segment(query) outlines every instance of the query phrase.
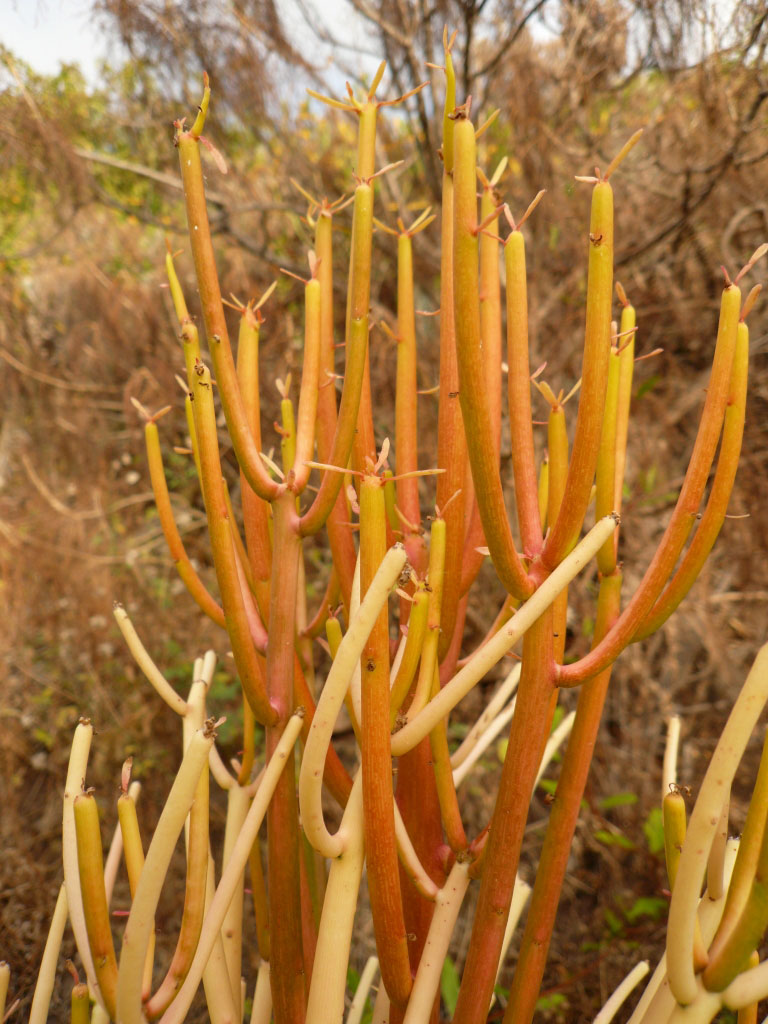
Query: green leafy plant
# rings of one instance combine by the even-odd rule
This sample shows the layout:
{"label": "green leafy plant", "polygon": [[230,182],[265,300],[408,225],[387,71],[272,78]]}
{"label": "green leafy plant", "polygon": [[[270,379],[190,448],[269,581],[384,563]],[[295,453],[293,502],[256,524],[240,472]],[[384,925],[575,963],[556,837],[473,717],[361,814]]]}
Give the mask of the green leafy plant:
{"label": "green leafy plant", "polygon": [[[532,376],[549,409],[546,462],[538,461],[533,440],[524,225],[543,196],[541,192],[518,221],[495,193],[504,162],[489,176],[478,166],[476,141],[488,125],[474,126],[470,99],[457,103],[451,44],[446,36],[442,184],[438,432],[431,463],[423,464],[419,431],[413,247],[436,218],[428,209],[393,229],[373,216],[378,179],[393,167],[376,168],[376,126],[381,108],[400,102],[377,100],[384,64],[364,95],[319,99],[358,122],[358,149],[351,198],[333,202],[304,193],[314,240],[304,281],[304,357],[296,405],[288,378],[280,382],[279,461],[263,451],[259,347],[271,286],[257,302],[233,302],[240,317],[236,354],[231,345],[206,207],[200,145],[206,146],[221,171],[226,165],[203,135],[210,97],[208,82],[194,123],[176,121],[176,137],[207,350],[205,358],[169,252],[166,267],[185,360],[186,420],[207,520],[218,595],[209,592],[187,553],[173,517],[157,424],[162,415],[139,406],[159,519],[180,577],[204,614],[223,628],[242,692],[243,754],[227,768],[215,750],[215,724],[205,709],[216,656],[197,659],[188,698],[180,695],[150,658],[122,607],[115,619],[141,669],[182,723],[185,752],[145,857],[127,769],[119,823],[133,900],[121,942],[113,940],[95,801],[83,788],[93,729],[84,718],[75,734],[64,800],[64,884],[31,1020],[44,1020],[62,919],[69,915],[99,1019],[183,1021],[201,980],[214,1024],[240,1019],[245,866],[249,866],[261,962],[250,1011],[253,1024],[335,1024],[344,1018],[354,922],[365,864],[378,961],[357,984],[353,1007],[359,1021],[376,969],[381,975],[372,1019],[421,1024],[437,1020],[441,990],[457,1024],[484,1023],[512,934],[529,895],[530,905],[503,1018],[507,1022],[530,1021],[536,1007],[564,874],[613,664],[624,648],[658,630],[693,585],[723,523],[739,457],[745,410],[748,334],[739,282],[765,247],[724,287],[712,369],[694,449],[670,521],[635,593],[623,605],[618,535],[635,352],[635,311],[619,285],[620,323],[612,326],[614,214],[611,178],[640,136],[635,134],[603,171],[579,180],[592,186],[584,351],[577,410],[569,444],[565,393]],[[397,238],[397,302],[394,445],[373,430],[378,417],[369,377],[374,228]],[[187,890],[176,951],[160,985],[153,980],[154,919],[171,852],[186,825]],[[509,726],[494,815],[476,835],[467,835],[458,790],[471,764]],[[533,891],[517,876],[529,804],[543,766],[567,738]],[[471,587],[488,556],[508,595],[481,644],[460,658]],[[456,706],[520,641],[522,657],[452,754],[447,721]],[[588,655],[566,657],[567,587],[596,561],[598,590]],[[336,400],[334,224],[351,217],[341,396]],[[316,613],[308,609],[304,545],[324,532],[333,565]],[[209,848],[209,772],[227,794],[227,820],[218,885]],[[462,975],[448,954],[454,928],[470,883],[480,890]],[[507,514],[500,462],[505,364],[518,542]],[[348,771],[333,744],[333,727],[345,702],[360,760]],[[220,405],[241,475],[238,502],[223,479],[218,415]],[[683,996],[690,989],[688,939],[674,889],[672,934],[687,960],[676,968]],[[579,687],[578,707],[550,734],[560,688]],[[334,832],[326,822],[325,797],[335,800],[342,820]],[[257,774],[256,723],[263,728],[265,768]],[[267,818],[267,872],[263,868],[257,832]],[[428,539],[422,524],[425,501],[430,510]],[[713,483],[698,519],[719,446]],[[622,834],[606,830],[603,841],[624,841]],[[324,631],[328,662],[315,642]]]}

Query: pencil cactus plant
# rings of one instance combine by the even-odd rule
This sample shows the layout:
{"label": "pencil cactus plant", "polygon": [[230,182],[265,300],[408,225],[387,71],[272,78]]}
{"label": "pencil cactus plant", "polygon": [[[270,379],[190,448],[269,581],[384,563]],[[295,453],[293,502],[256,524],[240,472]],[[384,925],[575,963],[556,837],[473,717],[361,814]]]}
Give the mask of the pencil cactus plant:
{"label": "pencil cactus plant", "polygon": [[[261,967],[252,996],[253,1024],[336,1024],[344,1019],[348,963],[364,865],[381,977],[374,1020],[425,1024],[438,1020],[440,972],[464,896],[471,883],[480,889],[454,1020],[458,1024],[484,1023],[527,886],[517,876],[525,825],[561,687],[580,687],[504,1018],[508,1024],[532,1019],[566,865],[613,663],[625,647],[659,628],[695,582],[723,522],[739,457],[745,406],[748,337],[739,282],[754,260],[732,281],[726,276],[710,381],[689,466],[668,526],[633,596],[623,601],[619,527],[635,350],[635,311],[619,285],[620,325],[612,325],[614,228],[612,176],[640,135],[634,135],[605,170],[582,180],[592,185],[584,348],[580,390],[570,451],[564,394],[533,380],[549,406],[546,461],[540,466],[533,437],[524,226],[541,193],[518,222],[495,195],[500,169],[489,179],[478,166],[471,100],[457,104],[450,40],[444,39],[443,204],[439,213],[440,265],[439,427],[431,463],[420,461],[412,248],[433,220],[428,212],[389,231],[397,235],[396,403],[393,442],[375,435],[368,353],[376,187],[375,137],[379,101],[383,64],[365,95],[324,101],[358,120],[358,151],[350,202],[308,199],[315,240],[305,284],[304,352],[297,408],[287,382],[282,385],[279,464],[264,453],[260,412],[259,339],[266,299],[241,305],[236,356],[231,346],[207,214],[200,151],[210,94],[208,82],[194,123],[176,122],[176,135],[207,353],[185,302],[170,252],[165,262],[184,354],[187,423],[206,513],[219,597],[209,592],[188,558],[172,515],[155,415],[143,409],[150,475],[163,530],[179,574],[202,612],[223,628],[243,690],[243,755],[232,774],[218,756],[204,702],[215,658],[198,659],[187,700],[167,684],[120,607],[115,615],[131,650],[157,692],[183,720],[185,755],[145,859],[135,822],[135,793],[124,779],[120,819],[133,899],[120,948],[113,945],[106,900],[118,855],[108,860],[106,884],[92,798],[80,792],[93,727],[82,720],[75,738],[64,802],[64,888],[56,921],[69,913],[99,1019],[182,1021],[202,978],[212,1022],[242,1020],[245,1002],[241,981],[244,870],[250,866]],[[177,949],[165,980],[153,986],[153,919],[171,851],[187,822],[187,894]],[[456,780],[511,718],[506,755],[492,818],[477,835],[467,834]],[[457,752],[449,749],[446,722],[458,703],[520,640],[522,657]],[[586,657],[566,661],[567,587],[595,559],[599,582],[594,643]],[[471,587],[487,555],[508,595],[482,643],[460,658]],[[333,222],[352,216],[340,400],[336,396]],[[304,584],[303,542],[325,530],[333,564],[322,605],[311,619]],[[219,885],[208,848],[208,768],[227,793],[227,826]],[[503,364],[505,360],[517,530],[508,519],[500,462]],[[216,404],[220,403],[241,475],[239,510],[222,476]],[[333,746],[333,726],[345,702],[357,740],[360,764],[348,773]],[[254,777],[256,721],[265,728],[264,770]],[[32,1020],[44,1020],[50,969],[42,974]],[[324,817],[324,793],[339,805],[342,823],[332,833]],[[266,815],[268,870],[263,873],[257,830]],[[686,997],[693,978],[688,960],[680,969],[680,992]],[[719,444],[717,470],[702,516],[699,512]],[[357,995],[347,1020],[359,1021],[365,990]],[[329,662],[315,642],[324,630]]]}

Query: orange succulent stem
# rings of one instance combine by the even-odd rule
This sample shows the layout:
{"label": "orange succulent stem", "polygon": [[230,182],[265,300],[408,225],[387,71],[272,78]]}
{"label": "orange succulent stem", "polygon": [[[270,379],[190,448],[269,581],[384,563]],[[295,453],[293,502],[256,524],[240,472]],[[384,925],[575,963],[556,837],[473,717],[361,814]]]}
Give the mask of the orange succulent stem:
{"label": "orange succulent stem", "polygon": [[632,639],[636,641],[644,638],[660,628],[686,596],[704,566],[724,522],[739,462],[745,419],[749,354],[749,333],[745,323],[740,323],[731,377],[731,386],[726,408],[716,470],[707,504],[692,541],[673,577]]}
{"label": "orange succulent stem", "polygon": [[[258,314],[247,306],[242,313],[239,330],[236,371],[246,418],[255,447],[260,451],[262,446],[260,411],[259,353],[260,325]],[[261,584],[269,580],[271,569],[271,542],[269,530],[269,504],[253,490],[241,468],[241,498],[243,522],[249,561],[256,579]],[[260,601],[264,600],[267,595],[260,593]],[[261,585],[260,592],[266,589]]]}
{"label": "orange succulent stem", "polygon": [[[320,286],[320,364],[316,434],[319,461],[327,464],[332,462],[332,452],[337,420],[335,373],[333,280],[332,214],[324,205],[317,215],[315,234],[315,250],[317,261],[317,276]],[[345,495],[340,488],[327,520],[326,528],[344,606],[348,613],[356,560],[355,544],[349,525],[349,514]]]}
{"label": "orange succulent stem", "polygon": [[[620,368],[620,357],[614,349],[609,355],[609,366],[603,422],[596,472],[595,518],[598,519],[614,510],[616,483],[616,445]],[[612,536],[598,553],[597,559],[598,569],[602,576],[608,576],[615,570],[617,554],[615,541]]]}
{"label": "orange succulent stem", "polygon": [[[557,520],[565,492],[568,471],[569,451],[565,412],[563,406],[558,403],[550,412],[548,419],[548,474],[547,521],[550,525]],[[566,640],[568,596],[567,586],[556,598],[553,607],[554,655],[556,663],[561,664],[563,660]]]}
{"label": "orange succulent stem", "polygon": [[[499,196],[492,184],[486,183],[481,195],[480,222],[486,224],[486,229],[481,235],[479,241],[480,275],[480,311],[481,333],[486,374],[487,394],[497,459],[499,458],[501,439],[502,401],[502,332],[501,287],[499,268],[499,243],[496,237],[499,230],[499,218],[492,215],[499,205]],[[528,357],[526,348],[526,363]]]}
{"label": "orange succulent stem", "polygon": [[417,383],[417,349],[415,323],[412,238],[408,232],[402,231],[398,238],[398,288],[397,311],[398,316],[395,415],[395,446],[397,479],[396,484],[397,504],[405,519],[412,526],[404,531],[404,540],[409,561],[419,575],[423,575],[427,561],[426,543],[420,529],[419,479],[411,474],[418,470],[418,406]]}
{"label": "orange succulent stem", "polygon": [[300,494],[307,485],[311,468],[306,464],[312,458],[315,440],[321,350],[320,321],[320,282],[313,278],[305,285],[305,335],[301,384],[296,429],[296,448],[293,468],[294,476],[292,488],[296,494]]}
{"label": "orange succulent stem", "polygon": [[[357,420],[357,427],[353,445],[353,465],[360,471],[364,471],[366,458],[376,459],[370,379],[370,351],[366,348],[366,354]],[[357,111],[359,120],[358,137],[358,151],[356,173],[357,180],[370,182],[374,175],[375,167],[375,146],[378,105],[374,100],[368,100]],[[350,266],[350,307],[354,304],[355,278],[357,271],[351,261]],[[369,257],[372,243],[372,227],[362,240],[362,244],[367,245]],[[357,224],[357,208],[353,212],[353,234],[364,229]],[[349,343],[350,320],[348,315],[347,328],[347,343]]]}
{"label": "orange succulent stem", "polygon": [[[500,455],[502,395],[501,363],[502,354],[501,291],[499,269],[499,241],[493,236],[498,234],[498,217],[492,216],[498,205],[498,194],[491,183],[486,182],[481,197],[480,220],[486,227],[479,239],[480,271],[480,315],[487,388],[487,398],[493,426],[497,464]],[[465,480],[465,517],[467,522],[460,593],[466,593],[479,572],[485,555],[476,549],[486,546],[470,470],[468,467]]]}
{"label": "orange succulent stem", "polygon": [[[615,464],[615,492],[613,509],[620,514],[622,506],[629,421],[634,368],[636,312],[633,306],[627,302],[622,309],[619,331],[619,376],[616,427]],[[620,527],[615,531],[614,544],[618,545]]]}
{"label": "orange succulent stem", "polygon": [[484,1024],[496,977],[532,791],[549,725],[554,665],[553,657],[552,612],[550,607],[523,636],[523,660],[515,713],[512,721],[498,795],[483,856],[482,878],[469,949],[454,1017],[454,1024]]}
{"label": "orange succulent stem", "polygon": [[602,428],[611,342],[610,331],[612,291],[614,226],[613,221],[613,191],[608,181],[598,181],[593,190],[590,223],[585,338],[579,406],[564,498],[556,521],[552,523],[543,555],[544,565],[550,570],[560,563],[578,539],[588,506],[596,468]]}
{"label": "orange succulent stem", "polygon": [[462,559],[465,536],[465,499],[453,497],[465,487],[467,468],[466,442],[459,391],[454,305],[454,232],[453,123],[451,115],[456,104],[456,83],[451,54],[445,50],[446,89],[443,123],[443,164],[441,226],[440,307],[440,356],[437,455],[439,468],[446,470],[437,479],[436,503],[445,519],[446,537],[445,582],[441,613],[443,633],[439,647],[439,657],[444,656],[454,631],[462,581]]}
{"label": "orange succulent stem", "polygon": [[[466,851],[468,843],[462,821],[455,784],[454,784],[447,737],[447,723],[444,718],[430,733],[430,745],[441,817],[448,844],[455,854]],[[434,690],[439,690],[439,678],[435,678]]]}
{"label": "orange succulent stem", "polygon": [[274,724],[277,719],[277,709],[271,705],[266,692],[252,637],[237,566],[237,558],[224,496],[211,378],[209,370],[200,362],[195,373],[193,403],[202,474],[202,485],[212,551],[227,626],[235,662],[242,685],[257,720],[265,724]]}
{"label": "orange succulent stem", "polygon": [[[539,857],[535,883],[504,1020],[508,1024],[525,1024],[532,1019],[541,985],[560,894],[592,757],[612,668],[611,665],[580,689],[575,720],[564,759],[542,849]],[[595,626],[595,642],[605,635],[620,612],[621,573],[617,572],[601,579]]]}
{"label": "orange succulent stem", "polygon": [[[346,361],[343,387],[335,433],[328,463],[342,470],[346,468],[351,454],[356,429],[368,347],[372,225],[373,209],[373,189],[370,183],[362,182],[355,190],[350,278],[351,284],[345,351]],[[318,532],[328,518],[343,483],[343,473],[329,471],[324,474],[319,491],[309,509],[301,518],[300,528],[302,536],[309,536]]]}
{"label": "orange succulent stem", "polygon": [[741,295],[738,287],[730,283],[723,291],[717,341],[708,389],[693,451],[679,497],[666,530],[642,581],[620,617],[604,639],[580,661],[558,668],[558,685],[565,686],[577,685],[600,671],[614,660],[631,639],[659,596],[676,563],[696,517],[715,454],[730,392],[731,372],[738,331]]}
{"label": "orange succulent stem", "polygon": [[162,459],[158,430],[156,423],[150,420],[145,424],[145,439],[150,478],[159,520],[171,557],[181,578],[198,607],[213,621],[218,625],[225,629],[224,612],[205,586],[192,565],[178,531],[170,500]]}
{"label": "orange succulent stem", "polygon": [[253,490],[265,500],[272,500],[281,492],[281,485],[271,478],[252,437],[237,380],[224,311],[206,207],[198,137],[191,132],[179,129],[176,136],[186,205],[189,232],[205,326],[229,431],[240,466]]}
{"label": "orange succulent stem", "polygon": [[[300,884],[300,842],[294,768],[294,753],[290,751],[267,812],[271,984],[276,1024],[303,1024],[305,1012],[304,965],[302,942]],[[301,545],[294,495],[287,492],[274,502],[274,551],[271,582],[270,631],[266,668],[269,699],[277,717],[268,724],[266,732],[266,761],[273,755],[294,707],[295,623]]]}
{"label": "orange succulent stem", "polygon": [[512,458],[519,529],[522,546],[527,555],[532,557],[540,551],[542,544],[542,532],[538,500],[538,485],[535,461],[530,390],[527,289],[525,247],[522,231],[514,230],[507,238],[504,249],[506,278],[508,397]]}
{"label": "orange succulent stem", "polygon": [[[383,983],[393,1004],[402,1006],[406,1003],[412,984],[402,904],[394,823],[394,802],[390,745],[389,707],[390,703],[388,613],[384,605],[364,646],[361,662],[362,682],[361,737],[363,806],[365,835],[370,837],[366,852],[371,911]],[[386,552],[385,514],[383,488],[379,477],[364,476],[360,486],[360,592],[363,599]]]}
{"label": "orange succulent stem", "polygon": [[490,412],[485,402],[486,383],[482,355],[479,308],[476,179],[476,148],[474,126],[462,113],[454,125],[454,313],[459,373],[459,391],[468,453],[486,541],[501,581],[509,593],[523,599],[533,592],[534,586],[515,548],[505,508],[502,484],[496,463]]}

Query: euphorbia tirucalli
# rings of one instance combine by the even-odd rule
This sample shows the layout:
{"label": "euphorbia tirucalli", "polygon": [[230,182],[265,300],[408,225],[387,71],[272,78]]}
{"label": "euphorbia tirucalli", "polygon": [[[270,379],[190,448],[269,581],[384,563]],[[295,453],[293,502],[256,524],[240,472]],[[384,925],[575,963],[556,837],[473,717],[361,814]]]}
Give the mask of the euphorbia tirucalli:
{"label": "euphorbia tirucalli", "polygon": [[[382,65],[366,95],[325,102],[358,119],[359,139],[351,203],[307,199],[316,240],[304,286],[304,351],[297,410],[287,381],[281,384],[280,465],[263,453],[258,352],[266,299],[241,305],[237,355],[232,352],[206,209],[200,148],[210,95],[208,81],[195,123],[176,122],[176,137],[208,355],[205,359],[169,253],[166,266],[184,351],[187,424],[207,517],[219,597],[211,594],[193,568],[173,519],[164,477],[157,419],[145,410],[147,451],[160,520],[179,573],[201,610],[224,629],[243,691],[244,753],[234,776],[220,763],[204,716],[205,686],[184,702],[165,682],[121,611],[117,615],[132,652],[161,695],[184,718],[186,741],[185,795],[172,800],[173,826],[158,855],[152,884],[140,875],[121,953],[109,954],[99,882],[73,871],[73,847],[86,856],[84,825],[68,845],[67,890],[90,984],[107,1014],[119,1020],[182,1020],[202,976],[212,1021],[242,1018],[241,990],[242,872],[249,861],[262,964],[250,1018],[258,1024],[334,1024],[344,1017],[348,961],[364,863],[381,977],[375,1020],[424,1024],[437,1020],[440,970],[467,887],[479,886],[477,906],[454,1019],[457,1024],[485,1022],[510,935],[510,913],[530,800],[551,728],[560,687],[581,687],[504,1019],[516,1023],[533,1017],[571,842],[613,663],[624,648],[662,624],[696,579],[723,522],[739,456],[744,418],[747,337],[739,281],[726,278],[711,376],[694,449],[675,510],[637,590],[623,607],[618,531],[635,353],[635,312],[620,286],[621,324],[612,326],[614,227],[612,175],[640,135],[634,135],[604,171],[584,180],[593,185],[582,374],[570,451],[564,398],[543,381],[535,382],[549,405],[547,463],[539,466],[533,434],[524,226],[541,193],[518,222],[495,193],[503,166],[489,179],[478,166],[470,99],[457,107],[450,41],[446,37],[441,248],[438,434],[432,463],[423,464],[417,420],[418,333],[415,318],[412,250],[432,220],[427,210],[408,226],[397,220],[398,271],[395,386],[394,475],[388,467],[389,439],[376,436],[369,366],[370,306],[376,179],[375,146]],[[159,878],[205,768],[204,747],[216,781],[229,792],[223,876],[214,895],[212,861],[187,872],[195,925],[182,925],[178,968],[153,996],[146,966]],[[466,834],[456,780],[459,764],[496,736],[513,683],[459,751],[451,755],[446,728],[454,707],[520,640],[522,644],[518,691],[494,813],[479,835]],[[596,559],[599,583],[593,651],[565,664],[567,586]],[[508,595],[482,643],[462,660],[461,647],[473,583],[486,551]],[[340,401],[336,405],[334,220],[352,216]],[[304,584],[303,541],[325,530],[334,564],[321,607],[311,619]],[[508,520],[500,461],[504,334],[516,528]],[[222,407],[241,476],[237,510],[221,472],[216,403]],[[345,701],[359,748],[359,765],[348,774],[332,744],[333,725]],[[268,781],[252,780],[255,721],[264,726]],[[707,505],[688,550],[682,553],[698,515],[719,442],[720,454]],[[267,873],[262,877],[256,805],[267,817]],[[343,810],[335,834],[324,823],[323,791]],[[87,820],[93,864],[93,807],[78,796],[78,819]],[[426,504],[433,512],[428,539],[420,526]],[[330,661],[312,643],[325,630]],[[295,736],[301,731],[297,800]],[[71,840],[74,796],[64,817]]]}

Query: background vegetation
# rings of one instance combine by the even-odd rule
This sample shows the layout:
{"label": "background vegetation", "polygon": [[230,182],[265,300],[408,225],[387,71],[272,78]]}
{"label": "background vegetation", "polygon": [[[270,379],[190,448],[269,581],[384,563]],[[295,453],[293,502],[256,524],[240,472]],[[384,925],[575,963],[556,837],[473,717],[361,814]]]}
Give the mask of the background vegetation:
{"label": "background vegetation", "polygon": [[[98,0],[93,12],[125,45],[129,59],[91,87],[74,66],[42,78],[8,52],[0,53],[0,355],[3,364],[0,447],[2,705],[0,709],[0,937],[21,999],[29,996],[60,877],[60,791],[73,724],[87,709],[100,735],[94,747],[94,776],[116,779],[122,758],[133,752],[148,819],[153,821],[176,750],[174,732],[124,650],[111,616],[112,600],[123,600],[159,664],[176,680],[187,679],[193,657],[222,638],[196,611],[170,564],[149,493],[142,432],[130,395],[150,407],[184,403],[173,377],[181,362],[162,270],[166,236],[181,247],[185,232],[170,120],[195,107],[201,68],[209,69],[217,98],[210,134],[230,166],[226,177],[207,164],[223,289],[245,299],[261,291],[283,268],[299,270],[311,236],[292,177],[314,195],[338,196],[348,187],[353,126],[304,97],[303,84],[338,92],[339,74],[325,70],[320,54],[333,45],[339,68],[353,76],[358,62],[307,0],[296,0],[314,41],[299,50],[285,26],[283,5],[266,0],[223,3]],[[715,335],[722,262],[734,272],[768,233],[768,14],[757,0],[735,2],[726,25],[717,25],[703,0],[530,2],[350,0],[374,53],[389,60],[392,95],[428,78],[445,23],[459,30],[455,53],[461,84],[485,113],[498,106],[503,114],[484,142],[489,173],[503,153],[510,163],[499,189],[516,212],[542,187],[549,193],[529,229],[532,366],[547,361],[547,380],[571,389],[586,280],[579,231],[588,199],[572,181],[612,154],[637,127],[647,127],[640,149],[617,185],[616,271],[639,314],[639,351],[664,350],[638,367],[623,538],[636,567],[660,534],[696,424],[699,394]],[[662,718],[673,710],[683,713],[684,774],[694,788],[753,652],[765,639],[768,602],[768,319],[762,305],[752,316],[751,390],[741,471],[727,524],[709,566],[680,612],[655,639],[624,654],[615,673],[563,898],[545,986],[550,1019],[580,1021],[612,990],[631,958],[660,953],[666,909],[656,821]],[[386,221],[433,200],[416,181],[436,191],[440,172],[432,96],[427,89],[383,122],[379,164],[405,158],[403,168],[380,181]],[[301,350],[300,285],[282,277],[263,332],[265,424],[274,420],[280,395],[270,382],[295,366]],[[170,463],[178,518],[190,551],[208,574],[201,503],[186,456]],[[384,436],[390,431],[394,350],[384,333],[375,328],[370,353]],[[421,308],[435,309],[436,236],[426,231],[415,244]],[[394,318],[393,264],[379,260],[373,280],[374,320]],[[489,570],[469,622],[480,634],[495,613],[501,592]],[[437,383],[436,343],[430,320],[421,321],[421,387]],[[535,858],[547,793],[542,789],[530,816],[528,857]],[[223,711],[233,695],[227,658],[222,656],[215,694]],[[593,624],[576,605],[568,627],[587,649]],[[185,445],[182,414],[162,421],[165,444]],[[195,294],[190,259],[177,260],[188,298]],[[428,395],[420,408],[424,432],[434,428]],[[372,934],[359,935],[360,962],[371,949]]]}

